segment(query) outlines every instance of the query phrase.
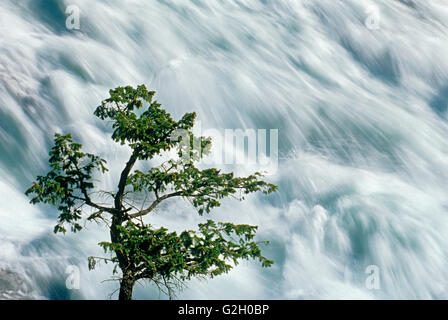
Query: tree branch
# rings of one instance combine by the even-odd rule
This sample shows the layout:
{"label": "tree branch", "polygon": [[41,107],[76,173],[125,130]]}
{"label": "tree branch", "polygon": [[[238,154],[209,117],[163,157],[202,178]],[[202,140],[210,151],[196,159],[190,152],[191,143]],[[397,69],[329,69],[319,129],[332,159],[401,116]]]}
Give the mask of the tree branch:
{"label": "tree branch", "polygon": [[134,214],[129,214],[128,217],[131,218],[137,218],[146,215],[155,209],[155,207],[163,201],[169,198],[182,195],[183,192],[182,191],[178,191],[173,193],[167,194],[157,198],[147,209],[143,210],[140,211]]}
{"label": "tree branch", "polygon": [[116,209],[107,207],[104,207],[92,202],[90,198],[89,197],[85,198],[80,197],[72,195],[68,196],[74,199],[84,201],[86,205],[90,206],[97,209],[101,211],[110,212],[108,213],[114,214],[116,213]]}
{"label": "tree branch", "polygon": [[126,165],[121,174],[120,179],[118,186],[118,191],[116,195],[115,196],[115,202],[114,202],[116,211],[117,210],[121,210],[122,204],[122,199],[126,185],[127,179],[130,173],[138,158],[139,149],[135,149],[134,150],[129,160]]}

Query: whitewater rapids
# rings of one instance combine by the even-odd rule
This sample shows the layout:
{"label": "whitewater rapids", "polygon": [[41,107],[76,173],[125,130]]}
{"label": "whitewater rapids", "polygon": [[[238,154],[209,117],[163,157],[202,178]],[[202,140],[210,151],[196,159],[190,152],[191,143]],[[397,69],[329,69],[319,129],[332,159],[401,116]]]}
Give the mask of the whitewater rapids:
{"label": "whitewater rapids", "polygon": [[[105,299],[117,286],[105,281],[111,273],[108,265],[91,272],[87,271],[87,256],[102,254],[97,242],[109,239],[106,231],[92,225],[82,234],[63,236],[51,234],[58,213],[48,206],[31,206],[23,193],[38,173],[43,175],[54,132],[72,132],[87,150],[108,159],[110,171],[101,184],[112,189],[129,152],[110,141],[110,129],[91,115],[111,87],[144,83],[157,92],[156,98],[178,119],[184,112],[196,111],[203,126],[223,130],[227,128],[279,129],[279,170],[267,179],[279,185],[277,196],[253,196],[241,203],[229,201],[212,213],[212,218],[260,225],[259,238],[272,240],[264,253],[275,261],[274,267],[265,270],[255,263],[243,263],[227,275],[205,282],[192,282],[179,298],[214,299],[448,299],[448,3],[444,0],[340,0],[171,0],[145,1],[49,0],[1,0],[0,11],[0,298],[77,299]],[[184,202],[170,202],[153,217],[153,224],[190,228],[202,220]],[[66,29],[66,6],[74,5],[80,8],[80,30]],[[78,265],[81,273],[80,290],[66,288],[67,265]],[[367,267],[378,267],[380,288],[366,287]],[[154,287],[136,286],[135,299],[159,298]],[[377,12],[375,29],[368,26],[372,12]],[[248,174],[251,168],[234,168]]]}

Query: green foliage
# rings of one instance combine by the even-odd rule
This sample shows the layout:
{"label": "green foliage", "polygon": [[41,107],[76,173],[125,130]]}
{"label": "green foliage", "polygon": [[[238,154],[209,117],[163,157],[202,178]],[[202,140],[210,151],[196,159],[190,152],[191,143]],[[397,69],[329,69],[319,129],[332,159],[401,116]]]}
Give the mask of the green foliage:
{"label": "green foliage", "polygon": [[[187,198],[201,215],[221,205],[221,200],[230,196],[243,201],[245,195],[259,191],[268,194],[276,191],[278,187],[262,180],[262,174],[257,172],[247,177],[235,177],[233,173],[222,173],[217,168],[199,169],[193,164],[210,151],[211,138],[193,136],[192,130],[196,113],[187,113],[177,122],[153,99],[154,93],[143,85],[136,87],[119,87],[110,91],[110,97],[97,107],[94,114],[103,120],[111,121],[113,130],[112,139],[132,149],[132,154],[121,173],[117,190],[107,191],[96,189],[93,178],[94,171],[106,173],[105,160],[92,154],[82,152],[81,144],[74,142],[71,135],[56,134],[49,160],[50,170],[45,176],[40,176],[26,192],[31,197],[31,204],[46,203],[57,207],[60,213],[54,232],[66,232],[65,224],[70,225],[72,231],[76,232],[82,229],[80,222],[88,208],[96,210],[85,218],[89,221],[104,222],[110,229],[111,241],[99,243],[112,257],[89,257],[89,268],[95,268],[98,261],[111,262],[122,271],[120,298],[130,298],[135,280],[148,279],[170,289],[170,280],[185,281],[192,277],[215,276],[228,272],[241,259],[256,259],[266,268],[274,262],[262,256],[260,246],[268,242],[255,242],[257,226],[235,225],[231,223],[216,223],[211,220],[199,225],[199,231],[170,232],[164,228],[154,229],[142,219],[151,212],[164,200],[175,197]],[[169,160],[158,167],[154,167],[146,172],[132,169],[137,161],[150,159],[176,147],[178,158]],[[99,194],[109,196],[112,201],[107,205],[97,202]]]}
{"label": "green foliage", "polygon": [[[212,219],[203,224],[199,224],[199,235],[194,231],[184,231],[179,235],[175,232],[170,232],[165,228],[154,229],[149,225],[140,225],[129,221],[123,226],[117,226],[120,233],[120,243],[104,242],[100,243],[106,252],[120,252],[129,258],[129,264],[135,273],[135,279],[141,279],[146,278],[151,279],[161,276],[168,280],[175,276],[182,280],[187,280],[194,276],[204,275],[213,277],[230,271],[232,267],[230,261],[237,265],[239,259],[258,259],[266,268],[274,262],[262,256],[259,243],[254,241],[257,226],[241,225],[235,225],[231,223],[215,223]],[[231,240],[234,236],[238,240]]]}
{"label": "green foliage", "polygon": [[258,179],[263,176],[257,172],[247,177],[235,177],[233,173],[221,173],[219,169],[213,168],[201,170],[195,167],[192,162],[185,164],[171,160],[161,167],[153,168],[146,173],[137,170],[134,174],[130,175],[128,179],[128,184],[132,186],[135,192],[148,191],[160,194],[168,189],[175,191],[173,195],[189,198],[194,206],[199,209],[198,214],[209,213],[212,208],[221,206],[220,200],[229,196],[239,193],[238,199],[243,200],[245,194],[261,191],[267,194],[276,191],[277,187],[275,185],[267,183]]}
{"label": "green foliage", "polygon": [[88,191],[94,187],[92,179],[92,172],[96,169],[103,173],[107,171],[105,165],[106,161],[92,154],[81,152],[81,144],[73,142],[71,134],[65,135],[55,134],[54,145],[49,154],[49,162],[51,170],[44,176],[38,176],[37,181],[26,191],[26,195],[32,195],[31,203],[35,204],[40,202],[47,203],[56,206],[60,212],[59,221],[55,228],[55,232],[67,232],[62,223],[70,223],[72,232],[76,232],[82,229],[81,225],[77,221],[81,219],[82,210],[78,200],[85,202],[89,201]]}
{"label": "green foliage", "polygon": [[[175,130],[188,130],[192,128],[196,117],[196,113],[187,113],[178,121],[174,121],[171,116],[161,106],[157,101],[152,101],[155,92],[147,90],[145,86],[141,85],[135,89],[129,86],[125,87],[119,87],[110,91],[110,98],[104,100],[100,106],[98,106],[94,114],[103,120],[109,119],[112,120],[112,127],[115,129],[112,136],[113,140],[122,144],[127,144],[133,149],[138,151],[139,159],[145,160],[154,156],[162,151],[168,150],[179,142],[169,139]],[[145,103],[149,105],[147,109],[139,116],[136,111],[144,107]]]}

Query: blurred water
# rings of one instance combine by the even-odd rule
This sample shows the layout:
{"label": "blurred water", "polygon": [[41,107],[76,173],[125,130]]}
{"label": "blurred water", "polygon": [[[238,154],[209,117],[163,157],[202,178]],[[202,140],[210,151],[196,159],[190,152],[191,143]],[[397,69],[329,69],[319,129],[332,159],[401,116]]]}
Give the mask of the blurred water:
{"label": "blurred water", "polygon": [[[45,173],[47,154],[54,132],[72,132],[89,150],[109,159],[110,174],[105,177],[103,186],[113,188],[128,151],[110,142],[108,127],[91,116],[94,108],[107,94],[108,89],[121,85],[146,83],[157,92],[157,98],[176,118],[192,110],[197,111],[203,126],[209,128],[248,128],[279,129],[279,150],[281,157],[277,174],[268,178],[280,186],[278,194],[270,197],[255,196],[242,203],[227,202],[212,214],[214,218],[260,225],[260,238],[273,240],[266,254],[277,262],[273,268],[264,271],[256,264],[244,263],[228,275],[206,282],[194,282],[179,296],[185,298],[286,298],[290,299],[363,298],[448,298],[448,204],[446,193],[448,182],[448,4],[443,0],[367,0],[363,1],[347,0],[225,0],[157,1],[27,0],[21,1],[3,0],[0,5],[0,189],[2,196],[0,206],[0,292],[9,296],[58,299],[81,298],[105,299],[117,285],[100,282],[109,277],[110,267],[88,273],[86,256],[100,253],[95,243],[107,239],[107,232],[91,225],[83,235],[55,236],[51,233],[57,212],[51,207],[31,207],[23,192],[37,174]],[[153,219],[154,224],[193,228],[200,220],[186,203],[170,202]],[[67,290],[65,269],[70,263],[81,267],[81,290]],[[81,11],[81,30],[68,30],[65,25],[67,5],[77,5]],[[367,290],[365,268],[370,265],[379,266],[381,283],[380,290]],[[364,23],[373,4],[379,9],[379,30],[369,30]],[[136,298],[158,298],[155,288],[139,286],[136,290]]]}

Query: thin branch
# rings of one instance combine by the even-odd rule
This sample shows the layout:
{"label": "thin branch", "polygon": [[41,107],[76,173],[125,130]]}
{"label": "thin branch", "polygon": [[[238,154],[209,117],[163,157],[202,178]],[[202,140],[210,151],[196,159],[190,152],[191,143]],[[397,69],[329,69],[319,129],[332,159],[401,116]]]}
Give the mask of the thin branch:
{"label": "thin branch", "polygon": [[154,210],[157,206],[159,204],[164,200],[168,199],[169,198],[182,195],[183,192],[182,191],[178,191],[176,192],[164,195],[158,198],[145,210],[140,211],[134,214],[131,214],[127,216],[130,218],[136,218],[141,217],[148,214],[149,213]]}
{"label": "thin branch", "polygon": [[130,207],[132,208],[130,209],[135,209],[133,210],[139,211],[139,209],[129,202],[125,200],[123,200],[123,204],[124,203]]}
{"label": "thin branch", "polygon": [[99,219],[103,221],[108,227],[110,227],[109,223],[102,215],[103,211],[100,210],[100,211],[95,212],[88,217],[87,220],[89,221],[93,220],[94,221],[98,224],[100,224],[100,222],[96,219]]}
{"label": "thin branch", "polygon": [[90,258],[94,258],[93,259],[106,261],[115,262],[113,258],[111,259],[112,258],[99,257],[95,256],[91,256]]}
{"label": "thin branch", "polygon": [[115,196],[115,209],[117,210],[121,210],[122,204],[122,199],[126,185],[127,179],[130,173],[138,158],[139,149],[137,147],[133,152],[129,160],[126,165],[121,174],[120,179],[118,186],[118,190]]}
{"label": "thin branch", "polygon": [[92,202],[90,198],[88,197],[84,198],[72,195],[70,195],[68,196],[74,199],[84,201],[86,205],[87,205],[102,211],[108,212],[112,214],[116,213],[116,209],[107,207],[104,207]]}

